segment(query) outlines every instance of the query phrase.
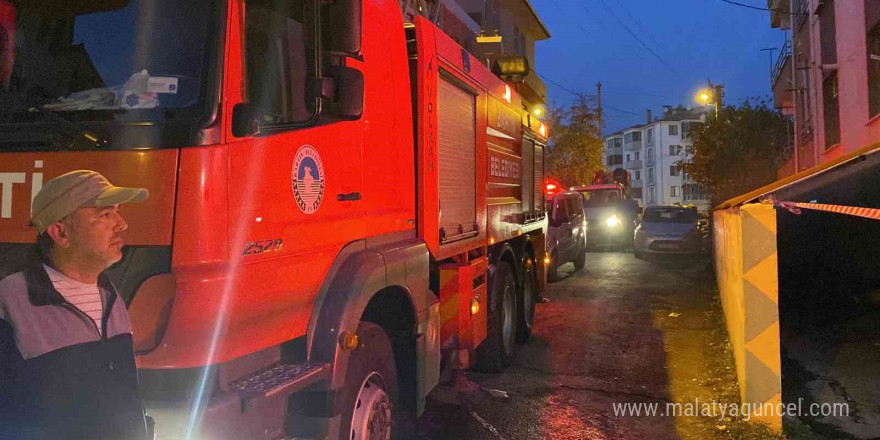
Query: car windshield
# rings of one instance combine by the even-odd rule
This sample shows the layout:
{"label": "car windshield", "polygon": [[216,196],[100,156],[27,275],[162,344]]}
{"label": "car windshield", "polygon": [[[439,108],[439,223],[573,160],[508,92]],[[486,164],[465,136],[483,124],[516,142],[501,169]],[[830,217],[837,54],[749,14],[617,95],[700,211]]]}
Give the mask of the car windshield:
{"label": "car windshield", "polygon": [[698,219],[698,215],[695,209],[679,208],[652,208],[645,211],[642,222],[653,223],[695,223]]}
{"label": "car windshield", "polygon": [[589,208],[603,207],[616,204],[620,199],[619,189],[602,189],[600,190],[590,190],[581,192],[584,196],[585,200],[584,207]]}
{"label": "car windshield", "polygon": [[59,117],[76,122],[114,121],[139,123],[191,119],[202,114],[208,89],[207,74],[211,60],[216,7],[214,0],[67,0],[63,1],[37,0],[15,0],[15,21],[1,26],[13,35],[14,45],[0,45],[0,56],[12,66],[0,79],[0,125],[43,123]]}

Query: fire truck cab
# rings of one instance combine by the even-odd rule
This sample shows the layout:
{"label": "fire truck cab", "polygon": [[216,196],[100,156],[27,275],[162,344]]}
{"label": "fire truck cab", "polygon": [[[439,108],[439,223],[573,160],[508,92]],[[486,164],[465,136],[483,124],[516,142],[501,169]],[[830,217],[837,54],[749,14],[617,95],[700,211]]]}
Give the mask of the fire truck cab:
{"label": "fire truck cab", "polygon": [[27,227],[31,200],[47,179],[75,169],[95,169],[117,185],[147,187],[149,200],[121,209],[129,225],[123,259],[108,271],[130,310],[144,406],[156,421],[157,439],[383,438],[404,419],[421,413],[426,395],[439,383],[441,372],[476,366],[495,372],[510,364],[517,344],[530,336],[535,298],[544,284],[546,222],[542,189],[546,127],[525,121],[515,83],[506,83],[423,16],[404,24],[399,4],[390,0],[104,0],[96,1],[0,0],[0,82],[0,266],[8,273],[29,255],[36,233]]}

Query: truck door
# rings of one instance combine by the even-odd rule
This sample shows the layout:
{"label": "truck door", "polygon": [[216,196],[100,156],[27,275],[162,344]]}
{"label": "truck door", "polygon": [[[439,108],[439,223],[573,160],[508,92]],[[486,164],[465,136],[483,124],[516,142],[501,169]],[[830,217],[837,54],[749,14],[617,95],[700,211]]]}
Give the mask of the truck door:
{"label": "truck door", "polygon": [[[307,122],[315,110],[314,103],[305,98],[306,79],[311,69],[311,47],[307,2],[270,2],[246,1],[243,56],[241,60],[230,61],[230,66],[243,63],[241,84],[230,85],[229,90],[245,90],[244,102],[266,114],[261,118],[260,135],[235,138],[229,131],[230,252],[239,254],[243,262],[237,294],[251,295],[248,304],[260,308],[267,320],[277,320],[278,334],[265,337],[284,340],[304,334],[311,311],[310,305],[316,296],[324,275],[341,248],[365,235],[365,223],[362,205],[362,125],[360,121],[338,122],[311,127]],[[261,329],[273,329],[272,325],[260,325]]]}

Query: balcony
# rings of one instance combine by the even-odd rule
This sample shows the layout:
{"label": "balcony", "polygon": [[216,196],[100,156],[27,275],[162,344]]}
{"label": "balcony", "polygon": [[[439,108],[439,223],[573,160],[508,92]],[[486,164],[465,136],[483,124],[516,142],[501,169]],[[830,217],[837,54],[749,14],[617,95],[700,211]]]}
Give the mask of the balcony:
{"label": "balcony", "polygon": [[643,182],[640,178],[639,180],[631,180],[631,182],[630,183],[632,188],[640,188],[643,186]]}
{"label": "balcony", "polygon": [[793,61],[790,41],[786,41],[781,51],[771,72],[771,84],[774,96],[774,107],[778,109],[793,107],[793,98],[792,69]]}
{"label": "balcony", "polygon": [[632,160],[631,161],[627,161],[624,165],[625,169],[632,170],[639,170],[641,169],[643,164],[641,160]]}
{"label": "balcony", "polygon": [[544,103],[546,102],[546,86],[539,76],[534,72],[530,72],[525,78],[523,82],[523,87],[519,88],[524,99],[531,104]]}
{"label": "balcony", "polygon": [[768,7],[771,11],[771,27],[779,29],[791,29],[791,17],[789,0],[767,0]]}
{"label": "balcony", "polygon": [[639,141],[635,141],[627,142],[624,143],[624,151],[636,151],[641,150],[642,146],[642,142],[640,139]]}

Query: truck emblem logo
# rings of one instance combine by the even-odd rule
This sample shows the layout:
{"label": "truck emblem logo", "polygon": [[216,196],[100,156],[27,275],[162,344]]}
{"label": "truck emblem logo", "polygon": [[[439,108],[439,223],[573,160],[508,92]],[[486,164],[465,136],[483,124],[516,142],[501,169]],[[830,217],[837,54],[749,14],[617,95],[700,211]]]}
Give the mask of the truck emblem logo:
{"label": "truck emblem logo", "polygon": [[292,187],[294,196],[298,207],[306,214],[312,214],[317,211],[323,198],[325,179],[324,171],[322,161],[318,152],[311,145],[302,145],[296,153],[293,163],[292,170]]}

